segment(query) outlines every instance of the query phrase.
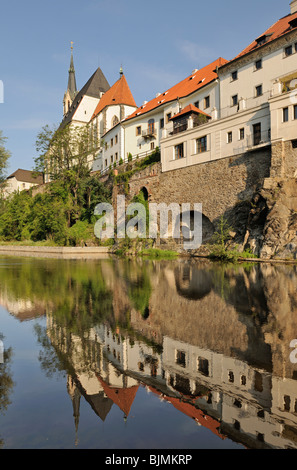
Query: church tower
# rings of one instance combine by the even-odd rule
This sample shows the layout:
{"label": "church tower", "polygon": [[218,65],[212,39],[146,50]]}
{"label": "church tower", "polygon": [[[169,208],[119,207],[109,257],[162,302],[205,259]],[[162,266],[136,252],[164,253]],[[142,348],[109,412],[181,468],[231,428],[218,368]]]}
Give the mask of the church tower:
{"label": "church tower", "polygon": [[77,93],[76,81],[74,65],[73,56],[73,42],[71,42],[71,57],[70,64],[68,81],[68,85],[67,90],[64,95],[63,106],[63,115],[65,116],[69,110],[75,97]]}

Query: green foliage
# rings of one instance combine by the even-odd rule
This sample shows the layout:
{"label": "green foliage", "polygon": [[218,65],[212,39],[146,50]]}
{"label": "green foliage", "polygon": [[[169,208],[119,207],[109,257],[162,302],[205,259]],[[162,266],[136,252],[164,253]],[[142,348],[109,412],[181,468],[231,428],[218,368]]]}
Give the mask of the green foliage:
{"label": "green foliage", "polygon": [[214,234],[212,238],[213,243],[218,246],[222,250],[226,249],[225,248],[226,243],[230,238],[230,232],[232,228],[228,223],[226,219],[222,216],[221,216],[219,224],[218,229]]}
{"label": "green foliage", "polygon": [[50,184],[46,192],[32,196],[31,192],[25,191],[13,194],[10,198],[4,201],[0,211],[0,239],[4,241],[31,241],[35,242],[48,241],[61,246],[84,244],[88,241],[97,242],[94,233],[94,226],[96,219],[94,212],[95,206],[101,202],[110,202],[111,190],[105,186],[95,177],[87,175],[78,182],[76,194],[71,193],[70,184],[62,181],[55,181]]}
{"label": "green foliage", "polygon": [[3,136],[3,134],[1,130],[0,131],[0,183],[4,182],[5,176],[5,172],[7,168],[8,164],[8,159],[9,159],[11,155],[9,151],[5,148],[5,145],[7,138]]}
{"label": "green foliage", "polygon": [[68,229],[68,241],[70,245],[75,246],[85,246],[87,242],[93,238],[93,236],[94,226],[86,221],[84,221],[78,220],[73,226]]}
{"label": "green foliage", "polygon": [[238,247],[231,249],[227,247],[227,242],[231,239],[230,232],[232,231],[232,227],[228,223],[226,219],[222,216],[219,223],[218,230],[214,234],[212,240],[211,248],[211,252],[208,258],[220,260],[226,262],[235,262],[240,259],[249,258],[255,258],[255,255],[248,250],[241,252],[238,249]]}

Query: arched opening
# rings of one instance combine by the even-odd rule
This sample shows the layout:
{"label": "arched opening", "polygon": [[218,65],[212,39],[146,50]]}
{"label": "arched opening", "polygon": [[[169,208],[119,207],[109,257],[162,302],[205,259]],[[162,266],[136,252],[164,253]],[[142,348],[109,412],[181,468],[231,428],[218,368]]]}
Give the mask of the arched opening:
{"label": "arched opening", "polygon": [[149,196],[148,191],[146,187],[142,187],[140,191],[142,194],[145,201],[148,201]]}
{"label": "arched opening", "polygon": [[181,296],[189,300],[200,300],[208,295],[211,291],[213,287],[213,283],[211,275],[206,271],[202,269],[198,269],[185,265],[181,269],[177,268],[175,271],[175,281],[177,293]]}
{"label": "arched opening", "polygon": [[183,213],[180,219],[181,227],[181,231],[184,241],[193,241],[194,230],[197,229],[197,224],[199,229],[201,228],[199,222],[202,216],[202,244],[208,243],[211,239],[213,235],[215,230],[213,225],[207,216],[202,213],[192,210]]}
{"label": "arched opening", "polygon": [[112,119],[112,127],[113,127],[119,123],[119,118],[115,115]]}

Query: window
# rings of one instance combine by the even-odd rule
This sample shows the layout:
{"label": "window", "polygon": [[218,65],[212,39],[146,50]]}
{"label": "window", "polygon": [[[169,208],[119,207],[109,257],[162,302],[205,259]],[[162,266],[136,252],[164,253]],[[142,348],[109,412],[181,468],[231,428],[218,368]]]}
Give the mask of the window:
{"label": "window", "polygon": [[285,50],[285,56],[287,57],[292,55],[293,53],[293,48],[291,44],[290,46],[286,47]]}
{"label": "window", "polygon": [[237,71],[233,71],[231,75],[232,81],[234,81],[238,79],[238,71],[236,70]]}
{"label": "window", "polygon": [[283,109],[283,122],[288,122],[289,118],[289,111],[288,107],[284,108]]}
{"label": "window", "polygon": [[160,127],[161,129],[164,128],[164,118],[161,118],[160,121]]}
{"label": "window", "polygon": [[168,123],[171,117],[171,113],[168,113],[166,116],[166,123]]}
{"label": "window", "polygon": [[258,145],[261,143],[262,135],[262,128],[261,123],[258,123],[253,125],[253,145]]}
{"label": "window", "polygon": [[240,140],[244,140],[245,134],[245,129],[243,128],[242,127],[239,131],[239,138]]}
{"label": "window", "polygon": [[234,383],[234,375],[232,371],[229,371],[228,375],[229,381],[230,383]]}
{"label": "window", "polygon": [[259,70],[262,69],[262,59],[260,59],[256,61],[255,64],[255,70]]}
{"label": "window", "polygon": [[227,137],[227,143],[232,143],[232,132],[228,132]]}
{"label": "window", "polygon": [[154,150],[155,146],[154,142],[153,141],[150,145],[150,149],[153,150]]}
{"label": "window", "polygon": [[111,163],[113,163],[113,154],[111,157]]}
{"label": "window", "polygon": [[294,105],[294,120],[296,120],[297,118],[297,105]]}
{"label": "window", "polygon": [[238,95],[233,95],[231,100],[232,102],[232,106],[237,106],[238,104]]}
{"label": "window", "polygon": [[194,104],[195,107],[199,109],[199,105],[200,105],[199,101],[196,101]]}
{"label": "window", "polygon": [[186,365],[186,357],[185,352],[181,351],[177,351],[176,356],[176,364],[181,365],[179,366],[185,367]]}
{"label": "window", "polygon": [[118,135],[116,135],[115,138],[115,144],[119,143],[118,142]]}
{"label": "window", "polygon": [[263,86],[261,85],[257,86],[255,89],[256,97],[258,97],[262,96],[263,92]]}
{"label": "window", "polygon": [[197,139],[196,142],[196,153],[202,153],[207,151],[207,136],[203,136],[203,137]]}
{"label": "window", "polygon": [[136,129],[136,136],[142,135],[141,134],[141,126],[137,126]]}
{"label": "window", "polygon": [[204,108],[206,109],[210,107],[210,96],[208,96],[204,98]]}
{"label": "window", "polygon": [[208,376],[209,376],[209,361],[207,359],[200,357],[198,359],[198,371],[200,371],[203,375]]}
{"label": "window", "polygon": [[110,146],[113,147],[113,139],[111,139]]}
{"label": "window", "polygon": [[297,139],[291,141],[292,145],[293,150],[294,149],[297,149]]}
{"label": "window", "polygon": [[105,159],[105,167],[107,167],[107,159]]}
{"label": "window", "polygon": [[234,420],[234,429],[238,431],[240,431],[240,422],[238,420]]}
{"label": "window", "polygon": [[175,159],[180,159],[184,157],[184,152],[183,143],[176,145],[175,148]]}
{"label": "window", "polygon": [[148,122],[148,130],[149,134],[154,134],[155,130],[155,123],[154,119],[150,119]]}

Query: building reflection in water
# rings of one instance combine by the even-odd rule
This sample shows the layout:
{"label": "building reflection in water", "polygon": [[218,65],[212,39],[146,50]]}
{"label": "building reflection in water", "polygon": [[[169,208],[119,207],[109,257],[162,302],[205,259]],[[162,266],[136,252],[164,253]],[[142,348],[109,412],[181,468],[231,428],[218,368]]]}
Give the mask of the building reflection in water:
{"label": "building reflection in water", "polygon": [[297,334],[297,273],[295,267],[265,264],[234,267],[216,265],[211,263],[184,261],[148,262],[102,261],[100,267],[107,291],[112,293],[110,314],[87,329],[70,330],[52,305],[47,310],[47,335],[59,358],[63,358],[64,369],[69,371],[67,389],[73,404],[74,423],[77,431],[79,426],[80,402],[82,395],[102,421],[106,420],[113,405],[119,407],[124,420],[129,419],[129,414],[139,388],[144,387],[195,421],[197,425],[206,427],[222,439],[229,438],[248,448],[297,448],[297,365],[290,362],[290,344]]}

